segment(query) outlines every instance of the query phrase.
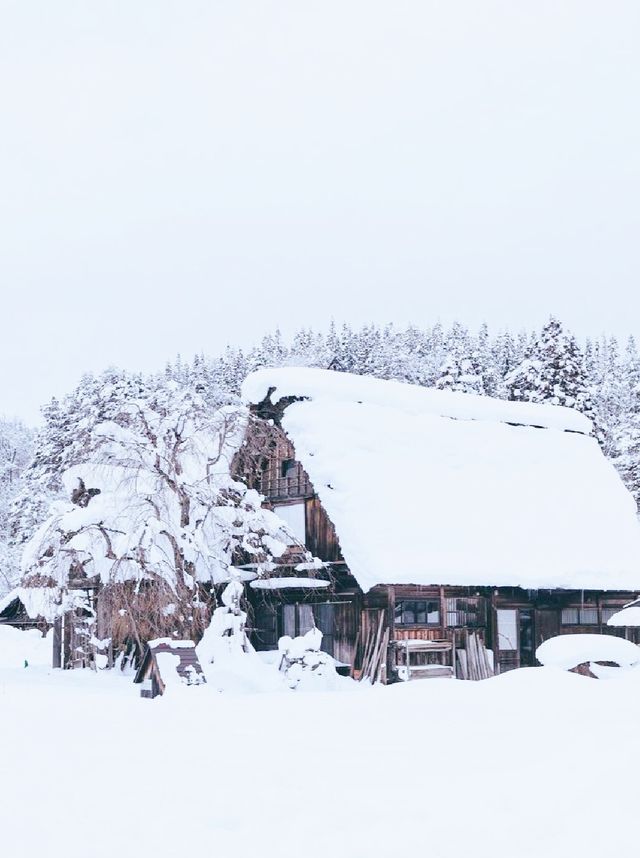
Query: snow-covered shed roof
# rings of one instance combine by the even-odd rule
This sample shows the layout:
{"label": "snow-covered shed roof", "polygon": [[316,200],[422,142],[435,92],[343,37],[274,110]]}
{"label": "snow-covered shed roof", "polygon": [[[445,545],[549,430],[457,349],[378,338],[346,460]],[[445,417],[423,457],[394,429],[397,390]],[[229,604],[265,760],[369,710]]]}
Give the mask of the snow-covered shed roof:
{"label": "snow-covered shed roof", "polygon": [[58,591],[52,588],[42,587],[16,587],[0,599],[0,615],[15,602],[20,601],[28,617],[32,620],[44,619],[51,623],[58,613],[57,602],[59,598]]}
{"label": "snow-covered shed roof", "polygon": [[590,420],[573,410],[552,406],[517,403],[310,368],[262,369],[247,377],[242,395],[248,403],[261,403],[268,394],[274,404],[284,397],[299,397],[285,409],[282,424],[337,531],[343,553],[352,573],[365,590],[382,583],[517,586],[525,588],[608,589],[640,589],[640,532],[635,503],[592,436]]}
{"label": "snow-covered shed roof", "polygon": [[165,685],[169,684],[173,685],[181,683],[190,684],[203,684],[206,680],[196,650],[194,642],[190,640],[175,640],[167,638],[160,638],[150,641],[147,645],[143,658],[134,678],[134,683],[141,683],[148,677],[155,661],[162,687],[159,693],[163,693]]}

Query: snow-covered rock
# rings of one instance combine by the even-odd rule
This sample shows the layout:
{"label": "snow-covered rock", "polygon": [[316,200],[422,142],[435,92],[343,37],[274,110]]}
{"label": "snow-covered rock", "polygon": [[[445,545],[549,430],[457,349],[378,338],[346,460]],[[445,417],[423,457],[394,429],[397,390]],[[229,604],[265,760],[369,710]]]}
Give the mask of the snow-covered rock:
{"label": "snow-covered rock", "polygon": [[636,605],[626,607],[612,615],[607,622],[608,625],[614,627],[640,627],[640,606]]}
{"label": "snow-covered rock", "polygon": [[568,634],[553,637],[542,643],[536,651],[536,657],[542,665],[556,667],[567,670],[573,669],[580,664],[592,662],[613,662],[622,667],[630,667],[640,662],[640,648],[627,640],[610,635],[588,634]]}
{"label": "snow-covered rock", "polygon": [[322,632],[316,628],[312,628],[303,635],[293,638],[286,635],[279,639],[278,648],[281,655],[280,669],[283,673],[290,688],[294,689],[303,688],[307,690],[326,690],[336,685],[337,675],[333,658],[321,650],[322,638]]}

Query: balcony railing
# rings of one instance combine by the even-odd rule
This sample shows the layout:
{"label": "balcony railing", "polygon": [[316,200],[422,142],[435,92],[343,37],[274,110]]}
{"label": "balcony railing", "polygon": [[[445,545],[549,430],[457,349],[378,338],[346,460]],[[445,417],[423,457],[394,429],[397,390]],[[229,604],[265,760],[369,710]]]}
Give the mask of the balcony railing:
{"label": "balcony railing", "polygon": [[255,488],[271,500],[275,500],[308,497],[313,494],[313,487],[308,477],[302,468],[298,467],[295,472],[284,477],[266,474],[256,482]]}

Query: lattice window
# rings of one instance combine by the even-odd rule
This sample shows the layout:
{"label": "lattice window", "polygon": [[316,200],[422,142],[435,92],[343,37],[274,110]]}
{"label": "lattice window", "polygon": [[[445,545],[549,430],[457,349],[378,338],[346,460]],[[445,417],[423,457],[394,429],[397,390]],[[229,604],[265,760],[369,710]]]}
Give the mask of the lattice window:
{"label": "lattice window", "polygon": [[475,627],[485,625],[484,599],[480,597],[467,598],[454,597],[446,599],[446,624],[450,627]]}
{"label": "lattice window", "polygon": [[438,600],[398,600],[395,606],[395,625],[440,625],[440,604]]}
{"label": "lattice window", "polygon": [[598,607],[586,607],[574,608],[562,608],[561,621],[562,625],[599,625]]}

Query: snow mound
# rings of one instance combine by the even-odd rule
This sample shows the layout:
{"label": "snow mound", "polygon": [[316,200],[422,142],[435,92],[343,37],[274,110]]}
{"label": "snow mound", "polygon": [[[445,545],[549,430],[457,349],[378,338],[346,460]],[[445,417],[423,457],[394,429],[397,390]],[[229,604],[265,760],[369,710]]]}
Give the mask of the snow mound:
{"label": "snow mound", "polygon": [[333,658],[321,650],[322,638],[322,632],[316,628],[312,628],[303,635],[293,638],[286,635],[281,637],[278,642],[278,649],[281,654],[280,670],[286,678],[286,682],[292,690],[302,689],[319,691],[330,690],[336,686],[338,679]]}
{"label": "snow mound", "polygon": [[568,634],[551,638],[541,644],[536,651],[536,657],[541,664],[568,670],[584,663],[610,661],[624,667],[630,667],[640,662],[640,649],[634,644],[621,638],[610,635],[588,634]]}
{"label": "snow mound", "polygon": [[0,668],[20,668],[25,667],[25,661],[31,666],[43,666],[50,667],[52,663],[52,630],[44,637],[40,631],[34,629],[25,631],[19,630],[14,627],[1,625],[0,630]]}
{"label": "snow mound", "polygon": [[300,589],[300,588],[313,589],[322,589],[330,586],[332,582],[322,579],[316,579],[300,577],[269,577],[271,578],[258,579],[251,582],[250,586],[252,589],[265,590]]}
{"label": "snow mound", "polygon": [[640,589],[640,528],[633,499],[589,432],[592,424],[582,415],[567,408],[507,402],[324,370],[289,368],[260,370],[244,380],[243,397],[257,404],[270,392],[272,402],[288,396],[300,398],[285,409],[282,424],[337,531],[344,557],[364,591],[378,584],[519,586],[526,589]]}
{"label": "snow mound", "polygon": [[611,616],[607,623],[609,626],[616,627],[640,627],[640,606],[631,606],[625,608]]}

